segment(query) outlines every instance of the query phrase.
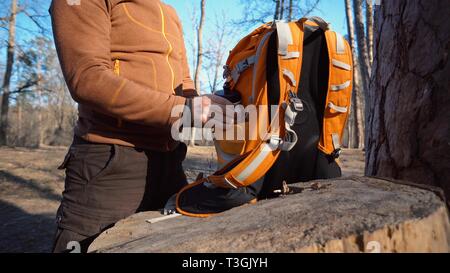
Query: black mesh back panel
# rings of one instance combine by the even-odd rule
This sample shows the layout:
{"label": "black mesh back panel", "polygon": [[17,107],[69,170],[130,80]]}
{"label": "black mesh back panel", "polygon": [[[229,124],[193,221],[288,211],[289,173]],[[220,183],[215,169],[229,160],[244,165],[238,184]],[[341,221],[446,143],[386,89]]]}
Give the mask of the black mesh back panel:
{"label": "black mesh back panel", "polygon": [[[302,54],[303,62],[300,83],[297,93],[304,105],[304,111],[298,114],[295,124],[292,128],[296,131],[299,140],[295,147],[289,152],[282,152],[280,156],[269,172],[265,175],[264,184],[260,196],[263,197],[270,197],[274,189],[280,189],[283,181],[290,183],[308,181],[316,179],[329,178],[333,178],[341,175],[339,166],[331,159],[318,150],[317,146],[321,135],[323,118],[328,85],[329,65],[329,60],[327,47],[324,32],[320,29],[317,30],[305,28],[304,48]],[[277,53],[277,36],[276,33],[270,38],[267,60],[267,75],[269,98],[270,104],[278,104],[279,96],[279,83]]]}

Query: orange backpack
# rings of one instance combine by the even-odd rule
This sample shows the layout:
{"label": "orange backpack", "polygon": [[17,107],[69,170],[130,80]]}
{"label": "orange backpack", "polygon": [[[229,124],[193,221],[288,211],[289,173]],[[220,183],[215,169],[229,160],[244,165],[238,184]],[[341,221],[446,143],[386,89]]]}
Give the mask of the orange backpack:
{"label": "orange backpack", "polygon": [[[331,30],[326,22],[318,17],[312,17],[293,22],[279,21],[262,25],[240,41],[231,52],[225,67],[226,86],[229,90],[237,92],[241,95],[241,103],[244,107],[251,105],[255,106],[258,114],[256,123],[245,120],[246,139],[242,140],[216,140],[215,143],[220,169],[212,175],[198,180],[181,190],[177,197],[177,211],[182,214],[197,217],[205,217],[211,214],[204,214],[192,213],[183,209],[179,202],[180,196],[185,192],[202,183],[209,183],[221,188],[237,189],[251,185],[262,178],[269,170],[277,159],[281,151],[288,151],[293,148],[297,141],[302,141],[291,128],[298,112],[302,111],[303,104],[296,94],[300,79],[302,64],[302,54],[305,26],[319,27],[324,31],[329,55],[329,75],[328,90],[324,112],[323,129],[317,149],[328,155],[338,156],[341,149],[341,142],[350,106],[353,79],[352,66],[352,51],[347,41],[339,34]],[[279,102],[272,114],[272,118],[269,122],[269,113],[266,71],[266,60],[269,38],[275,31],[278,37],[278,70],[280,82]],[[249,135],[257,136],[250,139]]]}

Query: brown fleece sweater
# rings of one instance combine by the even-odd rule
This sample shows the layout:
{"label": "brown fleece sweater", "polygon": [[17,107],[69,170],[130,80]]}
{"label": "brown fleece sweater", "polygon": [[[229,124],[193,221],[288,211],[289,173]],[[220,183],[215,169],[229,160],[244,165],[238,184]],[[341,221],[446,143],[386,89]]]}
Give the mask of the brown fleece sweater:
{"label": "brown fleece sweater", "polygon": [[195,95],[194,86],[189,74],[181,24],[174,9],[158,0],[81,0],[78,5],[75,1],[53,0],[50,9],[55,41],[63,73],[72,96],[79,104],[79,119],[75,129],[75,134],[91,142],[116,144],[160,151],[170,151],[178,144],[170,137],[171,125],[177,118],[171,118],[172,107],[179,105],[184,105],[187,97]]}

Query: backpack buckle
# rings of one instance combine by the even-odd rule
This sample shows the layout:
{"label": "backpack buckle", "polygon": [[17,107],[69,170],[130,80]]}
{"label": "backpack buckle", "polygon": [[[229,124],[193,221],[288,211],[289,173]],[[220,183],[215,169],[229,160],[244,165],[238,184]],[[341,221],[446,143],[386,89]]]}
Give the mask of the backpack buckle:
{"label": "backpack buckle", "polygon": [[293,91],[289,91],[289,100],[293,107],[297,112],[302,112],[304,110],[304,106],[302,101],[301,100]]}
{"label": "backpack buckle", "polygon": [[272,135],[268,141],[267,142],[273,150],[279,149],[277,148],[280,147],[283,142],[283,139],[280,137],[276,135]]}
{"label": "backpack buckle", "polygon": [[244,71],[249,68],[250,64],[249,65],[249,61],[250,60],[246,59],[244,60],[236,65],[236,66],[238,73],[242,73]]}
{"label": "backpack buckle", "polygon": [[224,65],[226,66],[223,66],[224,71],[223,74],[223,79],[226,79],[231,76],[231,70],[228,65]]}
{"label": "backpack buckle", "polygon": [[342,152],[342,150],[343,149],[339,148],[335,150],[334,150],[331,155],[333,157],[331,158],[337,159],[339,158]]}

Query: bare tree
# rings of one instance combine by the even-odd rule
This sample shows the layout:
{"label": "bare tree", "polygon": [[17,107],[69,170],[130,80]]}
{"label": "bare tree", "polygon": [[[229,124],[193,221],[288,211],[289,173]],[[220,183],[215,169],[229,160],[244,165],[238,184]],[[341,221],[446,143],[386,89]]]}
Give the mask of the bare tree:
{"label": "bare tree", "polygon": [[[363,11],[362,0],[353,0],[353,6],[355,18],[356,42],[357,40],[359,66],[361,73],[360,72],[361,78],[364,101],[364,105],[368,105],[368,92],[370,77],[370,65],[368,53],[367,41],[365,33],[365,27],[364,22]],[[369,108],[365,107],[365,116],[367,121],[368,112],[368,109]]]}
{"label": "bare tree", "polygon": [[37,81],[36,88],[38,100],[38,110],[37,112],[39,125],[38,123],[39,130],[38,128],[38,139],[37,146],[40,147],[44,145],[45,124],[43,121],[43,108],[42,110],[43,102],[43,96],[42,83],[43,79],[42,70],[42,62],[41,57],[43,54],[44,47],[42,39],[38,39],[37,42],[37,62],[36,67],[37,77]]}
{"label": "bare tree", "polygon": [[64,81],[59,65],[55,49],[52,41],[43,36],[39,36],[28,41],[22,46],[18,45],[16,49],[15,76],[14,88],[11,92],[11,100],[16,100],[11,105],[9,119],[11,125],[8,131],[8,145],[38,147],[44,145],[69,145],[72,136],[74,123],[76,119],[76,111],[75,104],[72,102]]}
{"label": "bare tree", "polygon": [[199,24],[197,30],[197,57],[195,73],[194,78],[195,87],[198,92],[200,92],[201,88],[201,80],[200,82],[202,64],[203,60],[203,31],[205,19],[206,5],[206,0],[200,0],[200,11],[201,9]]}
{"label": "bare tree", "polygon": [[7,20],[9,21],[8,38],[7,51],[6,68],[2,86],[2,97],[0,117],[0,146],[7,144],[8,116],[10,99],[10,91],[11,79],[14,62],[15,53],[16,33],[16,20],[18,7],[17,4],[17,0],[11,0],[10,14]]}
{"label": "bare tree", "polygon": [[249,27],[253,27],[257,24],[261,24],[276,20],[287,19],[293,21],[294,17],[299,18],[308,16],[312,12],[317,9],[320,0],[308,0],[304,1],[296,0],[275,0],[271,1],[265,0],[241,0],[241,2],[244,6],[244,14],[243,19],[235,22],[240,25],[244,24]]}
{"label": "bare tree", "polygon": [[279,17],[280,21],[282,19],[284,19],[285,2],[284,0],[283,0],[281,0],[280,5],[280,10]]}
{"label": "bare tree", "polygon": [[359,54],[358,54],[362,72],[363,76],[363,81],[366,81],[364,85],[366,88],[368,85],[368,81],[367,81],[370,77],[370,65],[368,51],[367,41],[366,37],[364,20],[363,11],[363,4],[362,0],[353,0],[353,7],[355,18],[356,42],[357,40],[358,50]]}
{"label": "bare tree", "polygon": [[[201,88],[201,71],[203,64],[203,54],[204,56],[203,47],[203,31],[206,15],[206,0],[200,0],[200,17],[199,22],[197,28],[197,32],[196,63],[194,76],[194,80],[195,88],[200,95],[202,91]],[[189,142],[190,147],[195,145],[195,139],[196,131],[193,126],[191,129],[191,138]]]}
{"label": "bare tree", "polygon": [[214,30],[211,35],[210,39],[208,39],[207,48],[207,52],[204,54],[208,62],[205,67],[210,72],[208,75],[209,85],[211,92],[217,91],[221,83],[223,83],[222,75],[223,67],[225,63],[225,54],[227,53],[227,49],[226,45],[230,42],[235,32],[233,26],[228,19],[224,10],[221,16],[215,16],[216,20],[215,19]]}
{"label": "bare tree", "polygon": [[276,4],[275,9],[274,20],[278,20],[280,19],[281,7],[281,0],[275,0]]}
{"label": "bare tree", "polygon": [[369,101],[368,137],[366,159],[366,175],[387,177],[438,186],[444,189],[448,200],[450,196],[450,85],[449,77],[450,73],[450,16],[443,10],[449,10],[448,1],[430,1],[425,8],[417,1],[398,0],[394,1],[384,1],[376,13],[374,61]]}
{"label": "bare tree", "polygon": [[[6,50],[6,64],[1,91],[2,96],[1,100],[0,123],[0,145],[6,145],[8,140],[8,130],[10,126],[9,115],[11,96],[20,92],[36,83],[36,81],[27,81],[24,86],[18,86],[13,90],[15,84],[12,81],[15,63],[16,51],[19,47],[16,40],[19,31],[23,31],[33,35],[36,31],[42,35],[48,35],[48,27],[45,23],[45,19],[49,16],[41,10],[44,3],[47,8],[48,2],[39,0],[34,1],[28,0],[20,1],[20,6],[18,0],[11,0],[10,7],[6,16],[0,18],[0,25],[7,30],[7,34],[8,38]],[[28,21],[22,24],[18,24],[17,16],[21,12]]]}
{"label": "bare tree", "polygon": [[293,3],[294,5],[293,0],[289,0],[288,15],[288,21],[292,21],[293,19],[293,7],[294,9]]}
{"label": "bare tree", "polygon": [[374,20],[373,17],[373,0],[366,0],[366,35],[368,51],[369,63],[371,67],[373,60],[373,34],[374,36],[373,29]]}
{"label": "bare tree", "polygon": [[302,1],[298,0],[293,0],[292,9],[293,17],[302,18],[300,17],[305,17],[309,16],[312,12],[318,10],[318,6],[320,2],[320,0],[306,0]]}
{"label": "bare tree", "polygon": [[352,148],[362,148],[364,141],[364,126],[363,103],[361,91],[360,77],[358,61],[355,38],[355,32],[352,8],[350,0],[345,0],[346,8],[347,27],[349,40],[350,44],[352,48],[352,52],[354,68],[353,72],[354,84],[352,100],[351,118],[351,122],[347,125],[350,126],[349,131],[349,137],[350,141],[349,146]]}

